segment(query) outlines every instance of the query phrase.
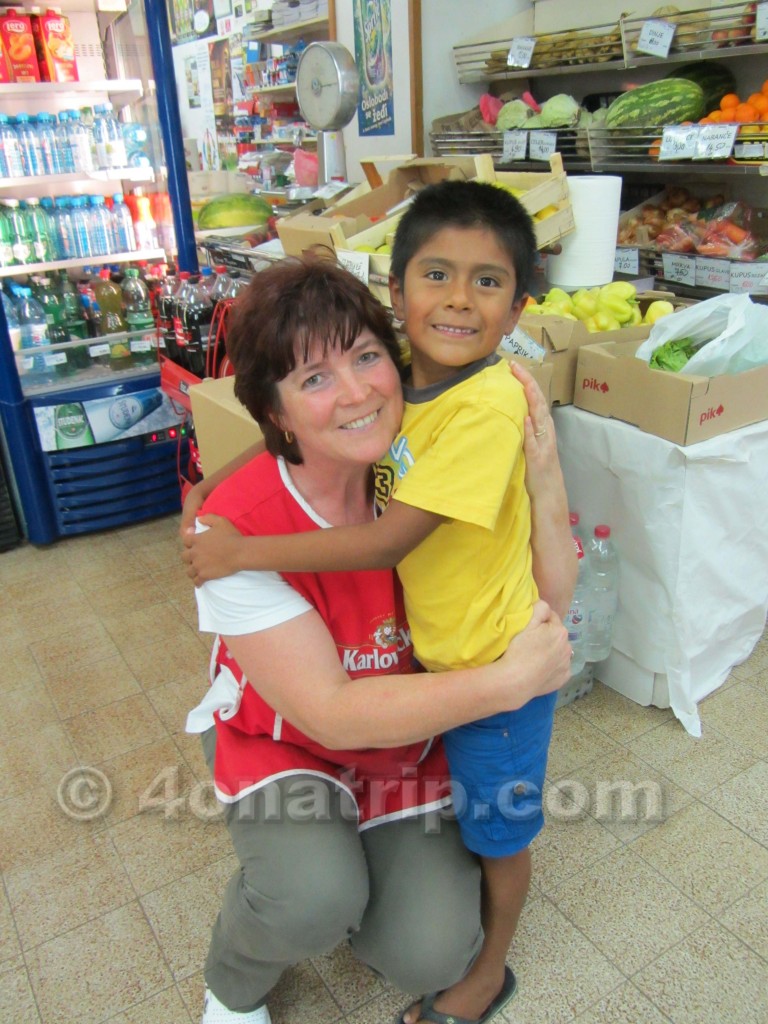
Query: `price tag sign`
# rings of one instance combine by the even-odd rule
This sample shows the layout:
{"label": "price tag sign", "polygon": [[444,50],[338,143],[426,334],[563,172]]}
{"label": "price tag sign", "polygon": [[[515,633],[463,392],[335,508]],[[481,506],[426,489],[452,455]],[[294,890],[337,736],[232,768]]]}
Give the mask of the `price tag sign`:
{"label": "price tag sign", "polygon": [[97,344],[88,346],[89,355],[93,358],[97,358],[103,356],[109,356],[111,351],[109,343],[99,343]]}
{"label": "price tag sign", "polygon": [[503,162],[508,162],[525,159],[528,145],[528,132],[521,130],[509,130],[503,132],[503,153],[502,158]]}
{"label": "price tag sign", "polygon": [[730,261],[723,259],[696,257],[695,285],[699,287],[707,287],[723,291],[730,291]]}
{"label": "price tag sign", "polygon": [[65,352],[54,352],[49,354],[44,355],[44,363],[46,367],[53,366],[53,367],[67,363],[67,356]]}
{"label": "price tag sign", "polygon": [[130,352],[145,353],[152,351],[154,347],[154,334],[147,334],[140,338],[135,338],[130,341]]}
{"label": "price tag sign", "polygon": [[530,132],[529,155],[531,160],[548,161],[552,155],[556,152],[557,144],[557,136],[555,132],[543,131],[538,130]]}
{"label": "price tag sign", "polygon": [[614,272],[630,275],[639,275],[639,252],[638,248],[617,247],[615,255],[614,268]]}
{"label": "price tag sign", "polygon": [[700,126],[668,126],[663,129],[662,140],[659,155],[660,160],[694,159],[697,152]]}
{"label": "price tag sign", "polygon": [[344,250],[338,249],[336,252],[337,259],[340,265],[344,267],[367,285],[369,280],[370,254],[366,252],[358,252],[350,250]]}
{"label": "price tag sign", "polygon": [[542,360],[547,352],[540,344],[518,325],[512,333],[502,337],[499,347],[506,353],[520,355],[533,359]]}
{"label": "price tag sign", "polygon": [[695,257],[666,252],[662,254],[663,274],[665,279],[676,282],[695,286],[696,280],[696,261]]}
{"label": "price tag sign", "polygon": [[763,42],[768,41],[768,3],[758,3],[756,8],[755,37],[755,42]]}
{"label": "price tag sign", "polygon": [[726,159],[731,155],[739,126],[735,124],[714,124],[699,126],[697,145],[694,159],[700,160],[713,159]]}
{"label": "price tag sign", "polygon": [[530,65],[535,46],[536,41],[535,37],[524,36],[522,37],[515,37],[512,41],[507,57],[507,66],[515,68],[528,68]]}
{"label": "price tag sign", "polygon": [[730,266],[730,291],[734,293],[742,293],[747,292],[755,294],[768,294],[768,264],[762,263],[746,263],[732,262]]}
{"label": "price tag sign", "polygon": [[668,56],[676,28],[675,24],[661,20],[651,19],[644,22],[636,47],[637,52],[663,58]]}

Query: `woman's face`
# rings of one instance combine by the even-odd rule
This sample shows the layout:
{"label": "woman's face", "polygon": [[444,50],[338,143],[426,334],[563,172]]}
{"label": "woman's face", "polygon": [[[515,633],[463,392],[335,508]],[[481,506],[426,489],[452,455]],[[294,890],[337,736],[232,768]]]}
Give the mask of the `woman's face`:
{"label": "woman's face", "polygon": [[397,370],[383,344],[370,331],[364,330],[347,352],[331,347],[323,357],[322,344],[315,342],[310,348],[306,362],[298,362],[294,370],[277,385],[282,409],[276,418],[280,430],[294,433],[307,469],[325,464],[368,466],[383,456],[399,429],[403,407],[401,386]]}

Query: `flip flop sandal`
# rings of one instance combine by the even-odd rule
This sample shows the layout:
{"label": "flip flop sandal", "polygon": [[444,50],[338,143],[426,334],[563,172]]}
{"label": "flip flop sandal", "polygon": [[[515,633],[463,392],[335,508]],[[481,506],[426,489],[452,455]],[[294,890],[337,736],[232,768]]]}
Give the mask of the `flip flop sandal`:
{"label": "flip flop sandal", "polygon": [[[505,967],[505,979],[501,990],[480,1018],[470,1019],[437,1011],[434,1007],[434,1002],[439,993],[435,992],[425,995],[422,1000],[419,1022],[429,1022],[429,1024],[486,1024],[512,999],[515,994],[517,986],[515,975],[509,967]],[[400,1024],[404,1024],[404,1017],[400,1016]]]}

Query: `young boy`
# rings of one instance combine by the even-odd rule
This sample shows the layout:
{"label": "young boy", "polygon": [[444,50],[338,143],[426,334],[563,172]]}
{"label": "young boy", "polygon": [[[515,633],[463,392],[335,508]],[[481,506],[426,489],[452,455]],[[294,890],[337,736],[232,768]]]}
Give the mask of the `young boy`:
{"label": "young boy", "polygon": [[[242,569],[321,570],[396,567],[402,581],[415,650],[424,667],[433,671],[488,663],[498,657],[530,618],[538,593],[531,544],[531,507],[525,484],[524,444],[527,408],[522,386],[496,352],[500,339],[514,328],[530,285],[536,258],[535,237],[529,215],[507,191],[488,184],[451,181],[431,186],[420,192],[399,223],[393,249],[390,289],[395,315],[402,320],[411,346],[411,381],[403,387],[406,404],[401,431],[376,472],[376,497],[384,511],[375,523],[283,537],[239,539],[222,573]],[[466,846],[482,859],[484,946],[466,977],[448,990],[428,995],[402,1017],[405,1024],[427,1021],[458,1024],[490,1020],[514,994],[516,981],[504,962],[531,879],[529,844],[543,825],[541,799],[555,700],[553,695],[534,699],[521,709],[450,731],[444,737],[454,788],[454,802]],[[563,616],[576,570],[561,476],[551,482],[553,515],[536,547],[547,549],[543,594]],[[216,545],[215,537],[198,534],[190,545]]]}

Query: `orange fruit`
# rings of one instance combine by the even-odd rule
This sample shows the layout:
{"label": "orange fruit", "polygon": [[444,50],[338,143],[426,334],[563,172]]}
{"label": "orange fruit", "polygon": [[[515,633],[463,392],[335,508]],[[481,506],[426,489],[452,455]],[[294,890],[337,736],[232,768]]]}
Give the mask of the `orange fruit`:
{"label": "orange fruit", "polygon": [[[721,98],[720,103],[720,111],[730,108],[738,106],[740,102],[738,95],[734,93],[728,93]],[[766,83],[768,85],[768,79]]]}
{"label": "orange fruit", "polygon": [[747,103],[740,103],[735,109],[733,113],[733,119],[740,123],[745,123],[754,122],[757,116],[757,112],[751,104]]}
{"label": "orange fruit", "polygon": [[756,93],[748,101],[755,109],[759,114],[764,115],[768,112],[768,96],[761,93]]}

